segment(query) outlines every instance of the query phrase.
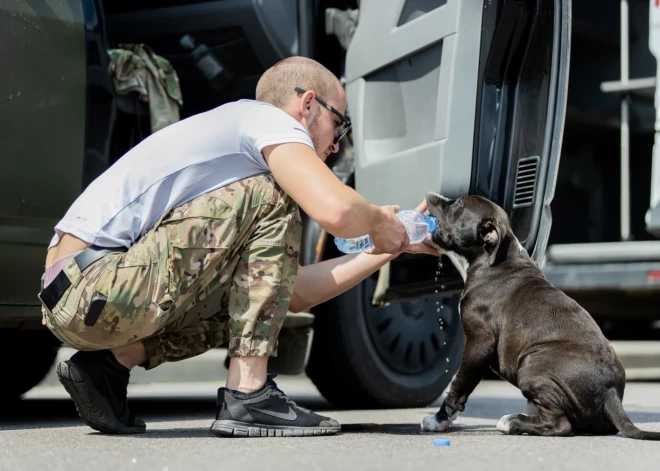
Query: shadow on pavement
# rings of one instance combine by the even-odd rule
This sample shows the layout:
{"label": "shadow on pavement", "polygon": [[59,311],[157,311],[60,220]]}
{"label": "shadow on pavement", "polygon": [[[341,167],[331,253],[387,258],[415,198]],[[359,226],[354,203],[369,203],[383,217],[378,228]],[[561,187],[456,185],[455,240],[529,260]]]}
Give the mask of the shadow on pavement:
{"label": "shadow on pavement", "polygon": [[[1,405],[0,414],[0,430],[9,430],[66,427],[83,425],[73,403],[70,399],[29,399]],[[185,397],[173,398],[139,398],[129,399],[129,407],[137,417],[143,418],[147,423],[176,421],[183,420],[209,420],[209,427],[216,414],[216,401],[205,398]],[[302,406],[317,411],[329,410],[328,402],[315,398],[299,398],[292,396],[295,401]]]}
{"label": "shadow on pavement", "polygon": [[[70,399],[31,399],[3,405],[0,411],[0,430],[34,429],[79,426],[83,425]],[[129,404],[135,415],[144,419],[147,423],[170,422],[184,420],[208,420],[210,425],[215,417],[216,407],[215,401],[207,398],[176,398],[131,398]],[[513,413],[524,413],[526,402],[523,398],[479,397],[470,398],[465,411],[454,422],[453,432],[470,431],[488,432],[495,429],[492,424],[480,425],[461,425],[461,417],[480,419],[498,420],[502,415]],[[342,428],[344,433],[374,433],[400,435],[414,435],[422,433],[418,422],[407,424],[378,424],[374,423],[354,424],[344,424]],[[167,438],[209,436],[208,429],[184,429],[156,430],[146,433],[144,438]],[[632,421],[643,429],[642,423],[660,423],[660,412],[628,410],[628,414]],[[321,399],[313,397],[291,397],[302,406],[317,411],[330,410],[331,406]],[[415,409],[411,409],[411,422],[419,416]],[[428,409],[428,413],[435,413],[438,409]],[[340,409],[332,408],[335,412]]]}
{"label": "shadow on pavement", "polygon": [[133,440],[137,438],[148,439],[164,439],[199,438],[218,438],[209,431],[212,420],[210,420],[208,426],[203,428],[176,428],[168,429],[150,430],[148,423],[146,432],[142,434],[126,435],[106,435],[99,432],[90,432],[89,435],[96,435],[106,437],[113,439],[129,439]]}
{"label": "shadow on pavement", "polygon": [[[363,433],[374,434],[397,435],[432,435],[435,433],[429,432],[423,432],[420,427],[420,423],[406,424],[376,424],[370,423],[368,424],[350,424],[342,425],[342,433],[347,434],[358,434]],[[449,431],[441,435],[450,435],[455,432],[469,431],[480,432],[497,432],[491,424],[477,425],[469,425],[462,426],[458,423]]]}
{"label": "shadow on pavement", "polygon": [[[354,434],[410,435],[435,435],[432,433],[426,432],[422,432],[418,424],[378,424],[346,424],[342,425],[341,435]],[[169,439],[192,438],[218,438],[209,431],[212,420],[210,420],[207,427],[199,428],[177,428],[157,430],[151,430],[148,428],[144,434],[130,435],[107,435],[112,439],[133,439],[137,438],[146,439]],[[473,432],[499,434],[492,425],[473,425],[471,426],[457,427],[444,435],[450,436],[454,432],[472,431]],[[92,436],[104,434],[91,431],[88,435]],[[243,437],[236,437],[237,440]]]}

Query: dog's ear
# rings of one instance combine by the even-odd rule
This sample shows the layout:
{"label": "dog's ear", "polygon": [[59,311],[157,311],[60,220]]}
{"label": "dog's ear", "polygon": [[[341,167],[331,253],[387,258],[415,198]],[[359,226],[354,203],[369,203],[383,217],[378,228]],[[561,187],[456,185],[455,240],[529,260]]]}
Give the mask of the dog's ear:
{"label": "dog's ear", "polygon": [[488,254],[489,260],[489,264],[492,266],[500,263],[506,259],[506,255],[508,251],[508,238],[505,231],[501,230],[499,226],[492,220],[488,219],[482,221],[479,228],[479,234],[482,241],[485,252]]}

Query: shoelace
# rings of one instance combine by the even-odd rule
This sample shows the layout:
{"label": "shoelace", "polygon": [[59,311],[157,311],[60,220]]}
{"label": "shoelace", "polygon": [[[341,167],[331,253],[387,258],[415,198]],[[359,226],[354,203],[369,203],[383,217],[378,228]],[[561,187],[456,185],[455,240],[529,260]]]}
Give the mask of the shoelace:
{"label": "shoelace", "polygon": [[276,395],[281,398],[285,400],[286,403],[295,408],[306,413],[310,413],[311,411],[297,404],[292,400],[286,396],[286,394],[274,385],[273,384],[272,394]]}

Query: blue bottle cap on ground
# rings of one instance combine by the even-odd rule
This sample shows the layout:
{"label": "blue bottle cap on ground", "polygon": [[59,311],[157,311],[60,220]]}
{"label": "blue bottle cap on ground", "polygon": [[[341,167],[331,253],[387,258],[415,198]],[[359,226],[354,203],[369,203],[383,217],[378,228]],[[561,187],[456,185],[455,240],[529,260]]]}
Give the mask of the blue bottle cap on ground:
{"label": "blue bottle cap on ground", "polygon": [[438,439],[434,439],[434,446],[450,446],[450,440],[448,439],[444,439],[436,438]]}

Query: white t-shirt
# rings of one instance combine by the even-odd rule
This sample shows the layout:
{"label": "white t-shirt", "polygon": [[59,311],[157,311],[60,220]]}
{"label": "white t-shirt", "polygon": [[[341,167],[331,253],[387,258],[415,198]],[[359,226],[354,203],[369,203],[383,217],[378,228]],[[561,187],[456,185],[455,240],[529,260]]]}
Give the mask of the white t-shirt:
{"label": "white t-shirt", "polygon": [[162,215],[171,209],[210,191],[251,176],[271,172],[260,151],[266,146],[284,143],[302,143],[314,148],[310,135],[299,122],[282,110],[272,105],[252,100],[238,100],[172,124],[148,137],[124,155],[86,188],[55,227],[55,235],[52,239],[49,248],[57,244],[62,233],[70,233],[88,243],[104,247],[129,247],[140,237],[151,229]]}

